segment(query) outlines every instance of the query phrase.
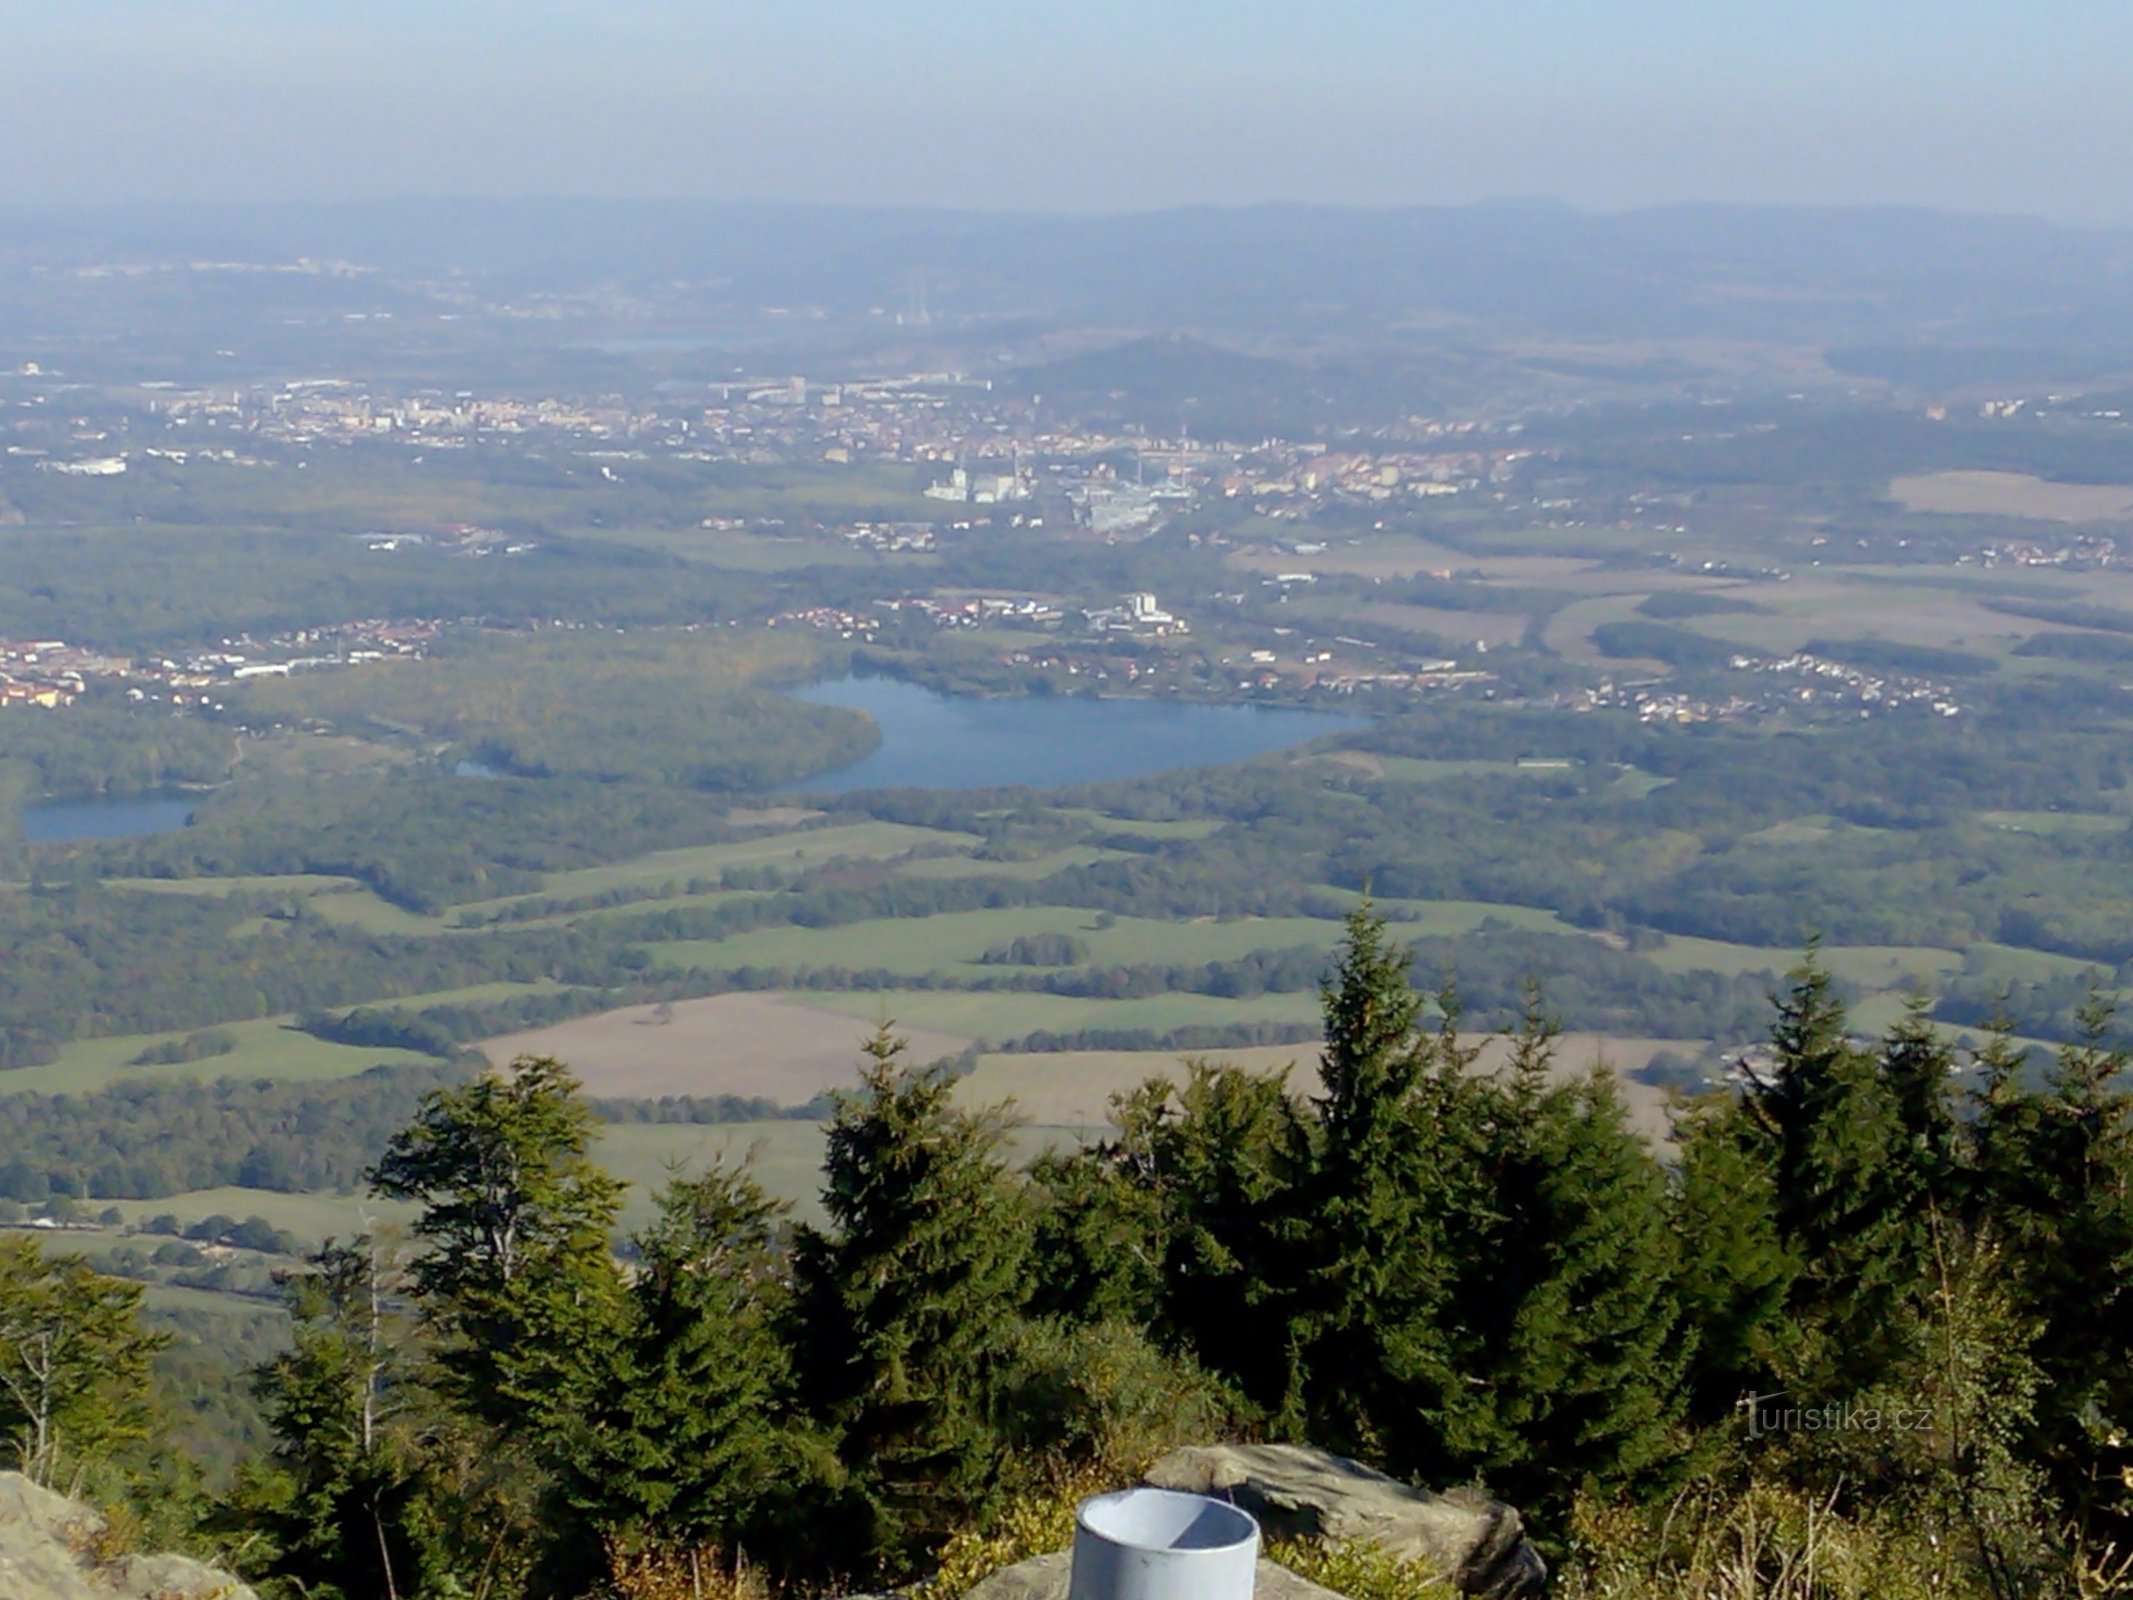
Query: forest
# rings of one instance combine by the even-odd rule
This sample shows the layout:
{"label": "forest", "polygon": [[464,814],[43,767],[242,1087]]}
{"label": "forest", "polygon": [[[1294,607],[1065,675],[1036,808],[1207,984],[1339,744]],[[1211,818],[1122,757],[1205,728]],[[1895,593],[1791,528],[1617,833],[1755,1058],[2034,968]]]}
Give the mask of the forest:
{"label": "forest", "polygon": [[[1354,913],[1324,989],[1318,1091],[1209,1061],[1116,1100],[1109,1137],[1016,1167],[1002,1150],[1009,1123],[878,1032],[856,1087],[834,1097],[818,1222],[795,1222],[742,1161],[669,1176],[650,1222],[618,1240],[619,1186],[588,1159],[597,1117],[566,1065],[538,1058],[424,1089],[365,1176],[375,1196],[411,1207],[412,1224],[329,1243],[283,1282],[294,1338],[254,1371],[270,1436],[224,1496],[206,1497],[164,1451],[140,1290],[21,1240],[0,1243],[0,1424],[21,1470],[135,1505],[140,1526],[217,1553],[271,1596],[661,1596],[711,1575],[721,1594],[815,1595],[919,1581],[946,1562],[1013,1558],[1057,1523],[1043,1508],[1129,1476],[1171,1444],[1216,1436],[1308,1440],[1427,1484],[1475,1483],[1520,1507],[1572,1597],[1735,1592],[1724,1573],[1821,1572],[1785,1593],[2068,1598],[2112,1592],[2130,1519],[2122,1438],[2133,1243],[2133,1103],[2100,1001],[2041,1073],[1999,1034],[1961,1057],[1913,1012],[1879,1041],[1859,1041],[1813,952],[1783,985],[1763,1058],[1735,1085],[1681,1107],[1668,1160],[1631,1132],[1610,1078],[1555,1069],[1554,1025],[1536,996],[1487,1072],[1452,996],[1417,991],[1409,957],[1367,905]],[[1429,1573],[1382,1570],[1365,1600],[1426,1594]],[[32,1372],[30,1341],[54,1336],[68,1359]]]}

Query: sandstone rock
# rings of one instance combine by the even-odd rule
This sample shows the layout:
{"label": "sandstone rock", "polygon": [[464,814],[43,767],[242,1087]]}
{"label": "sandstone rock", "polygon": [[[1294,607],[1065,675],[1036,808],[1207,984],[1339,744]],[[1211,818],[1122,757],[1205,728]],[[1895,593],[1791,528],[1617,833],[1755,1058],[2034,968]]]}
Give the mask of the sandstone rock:
{"label": "sandstone rock", "polygon": [[105,1523],[96,1511],[38,1486],[18,1473],[0,1473],[0,1595],[7,1600],[257,1600],[253,1591],[225,1573],[184,1557],[172,1555],[136,1555],[100,1560],[94,1544]]}
{"label": "sandstone rock", "polygon": [[[1071,1551],[1060,1551],[1036,1557],[993,1573],[969,1590],[962,1600],[1065,1600],[1069,1585]],[[1258,1564],[1252,1600],[1342,1600],[1337,1595],[1264,1558]]]}
{"label": "sandstone rock", "polygon": [[1179,1449],[1155,1464],[1145,1479],[1151,1486],[1224,1497],[1257,1517],[1268,1539],[1308,1537],[1373,1543],[1390,1554],[1420,1561],[1451,1577],[1458,1591],[1488,1600],[1523,1600],[1544,1591],[1546,1562],[1527,1540],[1516,1509],[1461,1489],[1433,1495],[1345,1458],[1295,1445],[1221,1445]]}

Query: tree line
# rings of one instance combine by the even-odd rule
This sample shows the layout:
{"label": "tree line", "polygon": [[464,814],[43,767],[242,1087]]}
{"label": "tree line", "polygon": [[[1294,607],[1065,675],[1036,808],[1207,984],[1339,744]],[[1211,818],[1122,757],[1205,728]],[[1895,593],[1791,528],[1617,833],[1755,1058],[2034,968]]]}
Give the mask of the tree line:
{"label": "tree line", "polygon": [[[2123,1431],[2133,1404],[2133,1112],[2101,1006],[2039,1079],[2000,1035],[1963,1063],[1915,1011],[1878,1043],[1854,1039],[1828,976],[1810,956],[1781,992],[1767,1049],[1742,1064],[1738,1086],[1683,1108],[1666,1161],[1632,1132],[1609,1076],[1561,1071],[1538,999],[1487,1064],[1452,995],[1416,992],[1407,955],[1364,907],[1323,990],[1319,1087],[1205,1062],[1118,1100],[1108,1139],[1012,1166],[1002,1115],[965,1104],[946,1070],[911,1066],[885,1027],[831,1120],[818,1221],[795,1221],[742,1163],[670,1179],[650,1220],[617,1249],[620,1189],[590,1158],[597,1120],[565,1066],[540,1059],[429,1091],[368,1174],[374,1192],[417,1208],[411,1234],[330,1245],[288,1283],[295,1338],[257,1377],[275,1446],[208,1517],[270,1593],[408,1596],[629,1594],[630,1574],[741,1560],[789,1584],[857,1586],[918,1575],[957,1531],[986,1526],[1047,1484],[1122,1477],[1174,1442],[1221,1433],[1315,1442],[1434,1486],[1473,1481],[1523,1507],[1578,1593],[1683,1593],[1694,1506],[1739,1506],[1773,1564],[1842,1529],[1857,1593],[2007,1597],[2093,1593],[2133,1515]],[[101,1362],[0,1418],[34,1472],[124,1455],[144,1398],[130,1358]],[[0,1372],[14,1372],[39,1305],[108,1305],[84,1345],[139,1339],[126,1295],[25,1255],[0,1269]]]}

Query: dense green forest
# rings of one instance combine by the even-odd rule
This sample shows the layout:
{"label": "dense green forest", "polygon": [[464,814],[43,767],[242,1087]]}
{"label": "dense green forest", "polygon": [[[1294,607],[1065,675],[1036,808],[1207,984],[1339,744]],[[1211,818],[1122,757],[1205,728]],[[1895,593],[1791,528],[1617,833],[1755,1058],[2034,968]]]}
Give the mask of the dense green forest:
{"label": "dense green forest", "polygon": [[[793,1224],[743,1163],[670,1178],[651,1221],[617,1249],[618,1186],[588,1158],[597,1118],[565,1067],[542,1059],[425,1090],[367,1175],[376,1194],[415,1207],[413,1228],[328,1245],[285,1284],[294,1337],[255,1377],[271,1445],[216,1502],[194,1499],[162,1453],[139,1290],[21,1242],[0,1247],[0,1420],[25,1471],[91,1483],[207,1543],[272,1595],[651,1595],[648,1573],[751,1571],[799,1594],[920,1576],[959,1533],[1016,1526],[1031,1502],[1128,1475],[1172,1443],[1220,1434],[1313,1441],[1431,1484],[1476,1481],[1523,1508],[1573,1596],[1715,1593],[1729,1561],[1771,1574],[1821,1562],[1831,1595],[2073,1596],[2106,1593],[2132,1510],[2123,1483],[2127,1282],[2133,1269],[2133,1106],[2099,1006],[2041,1076],[1998,1036],[1963,1062],[1914,1014],[1876,1045],[1859,1044],[1813,956],[1786,981],[1764,1055],[1738,1086],[1683,1108],[1668,1162],[1632,1134],[1610,1079],[1553,1070],[1553,1026],[1535,998],[1489,1073],[1452,1000],[1413,989],[1408,955],[1367,907],[1354,914],[1323,999],[1321,1090],[1210,1063],[1117,1101],[1109,1139],[1011,1167],[1000,1116],[965,1102],[941,1070],[911,1068],[885,1028],[831,1118],[821,1223]],[[63,1327],[72,1359],[41,1387],[20,1381],[28,1338]]]}
{"label": "dense green forest", "polygon": [[[48,1063],[74,1039],[183,1032],[296,1013],[320,1036],[438,1052],[494,1033],[623,1003],[748,989],[947,988],[1119,999],[1173,992],[1228,998],[1309,990],[1319,969],[1293,938],[1218,957],[985,964],[932,974],[845,958],[758,958],[757,935],[1021,907],[1159,920],[1340,917],[1368,885],[1398,923],[1445,901],[1545,912],[1539,923],[1485,922],[1455,936],[1417,930],[1423,971],[1455,967],[1473,1014],[1493,1025],[1516,1013],[1522,981],[1545,973],[1565,1024],[1579,1030],[1739,1043],[1752,1037],[1771,962],[1699,967],[1671,944],[1708,939],[1770,953],[1820,934],[1834,945],[1947,951],[1953,967],[2000,946],[2115,975],[2133,956],[2122,910],[2133,854],[2121,801],[2129,773],[2114,719],[2077,710],[2040,720],[2013,689],[2004,705],[1955,726],[1937,719],[1780,734],[1476,706],[1419,710],[1342,738],[1343,761],[1274,759],[1064,792],[903,793],[840,798],[811,813],[734,813],[734,795],[695,792],[657,771],[478,780],[421,766],[314,776],[241,774],[200,803],[193,826],[137,841],[16,849],[26,883],[0,898],[0,1065]],[[2033,969],[1986,962],[1941,998],[1943,1017],[1974,1026],[2002,999],[2027,1033],[2068,1037],[2071,1004]],[[520,996],[415,1003],[408,1015],[353,1034],[339,1011],[502,981],[528,986]],[[575,894],[543,892],[554,877],[666,851],[685,864]],[[468,704],[493,708],[438,735],[509,725],[518,657],[506,649]],[[887,823],[901,827],[894,860],[845,858],[812,842]],[[409,915],[341,915],[306,883],[343,878]],[[750,738],[790,723],[782,708],[769,723],[711,717],[705,724],[744,763]],[[665,644],[643,659],[619,646],[587,651],[627,677],[674,662]],[[751,852],[708,872],[686,866],[686,851],[728,845]],[[415,677],[395,711],[421,719],[428,677]],[[1191,825],[1170,834],[1135,832],[1141,823]]]}
{"label": "dense green forest", "polygon": [[865,718],[854,712],[799,701],[774,693],[776,685],[804,679],[815,668],[815,652],[800,640],[755,632],[744,644],[720,632],[605,633],[566,630],[496,635],[453,641],[423,660],[383,663],[361,673],[317,674],[255,684],[242,697],[239,714],[258,720],[372,728],[446,742],[493,770],[520,776],[629,780],[724,792],[761,790],[859,759],[879,738]]}

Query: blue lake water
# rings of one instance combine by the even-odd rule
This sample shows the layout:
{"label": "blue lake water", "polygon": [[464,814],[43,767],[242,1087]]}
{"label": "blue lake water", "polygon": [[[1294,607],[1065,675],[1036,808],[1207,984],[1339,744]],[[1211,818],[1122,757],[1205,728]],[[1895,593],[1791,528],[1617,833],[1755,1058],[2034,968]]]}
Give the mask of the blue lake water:
{"label": "blue lake water", "polygon": [[946,695],[889,677],[848,677],[795,691],[798,699],[864,711],[877,722],[882,744],[860,761],[791,786],[800,792],[845,792],[864,789],[914,787],[956,789],[1020,785],[1046,787],[1130,778],[1174,769],[1234,762],[1368,724],[1366,718],[1310,711],[1143,700],[1066,697],[992,698]]}
{"label": "blue lake water", "polygon": [[66,842],[133,837],[173,830],[185,826],[196,802],[190,798],[159,797],[46,803],[26,808],[23,813],[24,838],[31,843]]}

